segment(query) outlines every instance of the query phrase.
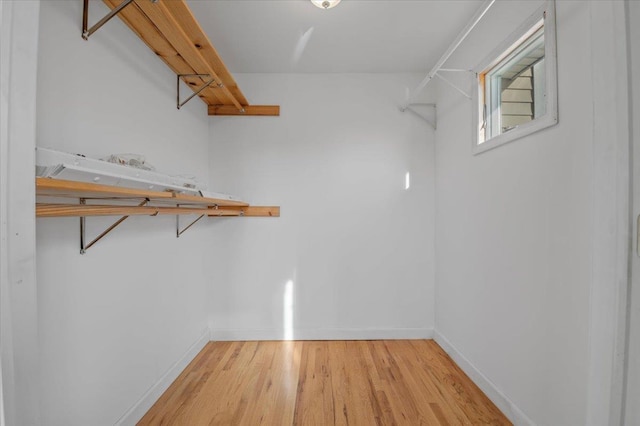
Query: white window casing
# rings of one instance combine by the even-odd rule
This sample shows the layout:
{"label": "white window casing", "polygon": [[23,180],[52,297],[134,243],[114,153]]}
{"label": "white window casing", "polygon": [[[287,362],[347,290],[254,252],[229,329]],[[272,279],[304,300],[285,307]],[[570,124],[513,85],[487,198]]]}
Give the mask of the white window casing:
{"label": "white window casing", "polygon": [[[477,76],[474,89],[472,93],[473,103],[473,154],[478,154],[554,125],[558,123],[557,70],[556,41],[555,8],[555,0],[549,0],[533,14],[486,57],[474,70]],[[536,33],[544,27],[544,59],[535,71],[544,71],[544,87],[533,87],[536,91],[533,96],[544,98],[544,105],[537,105],[534,120],[519,124],[504,132],[500,131],[500,107],[493,112],[485,110],[485,105],[492,103],[499,105],[500,93],[499,78],[490,87],[489,102],[485,101],[485,77],[491,74],[494,68],[502,62],[508,62],[510,57]],[[485,139],[485,133],[484,126],[491,126],[489,133],[496,135]],[[541,111],[545,111],[542,115],[538,116]]]}

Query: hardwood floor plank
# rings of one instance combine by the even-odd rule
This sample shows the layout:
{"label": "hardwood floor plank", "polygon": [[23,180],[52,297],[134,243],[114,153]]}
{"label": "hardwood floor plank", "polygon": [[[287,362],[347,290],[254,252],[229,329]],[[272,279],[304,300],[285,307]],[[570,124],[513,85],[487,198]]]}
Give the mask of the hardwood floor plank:
{"label": "hardwood floor plank", "polygon": [[[444,423],[459,424],[471,424],[470,420],[459,406],[448,404],[448,392],[442,390],[437,381],[437,378],[431,373],[431,367],[423,368],[423,364],[425,356],[423,352],[414,349],[409,345],[401,349],[397,349],[393,352],[399,357],[398,363],[404,371],[408,379],[412,392],[417,392],[423,395],[423,402],[428,403],[431,408],[433,403],[438,407],[446,407],[443,413],[447,421]],[[433,412],[435,416],[439,418],[437,413],[432,409]]]}
{"label": "hardwood floor plank", "polygon": [[275,425],[462,425],[510,425],[509,421],[433,340],[411,341],[310,341],[288,342],[211,342],[203,349],[142,419],[138,425]]}
{"label": "hardwood floor plank", "polygon": [[300,374],[297,389],[297,395],[293,421],[293,425],[318,424],[334,424],[334,403],[332,395],[331,372],[328,349],[326,342],[306,342],[302,350],[300,365]]}
{"label": "hardwood floor plank", "polygon": [[[470,420],[470,424],[504,424],[499,421],[505,416],[492,404],[482,404],[483,400],[487,399],[485,395],[434,341],[421,341],[412,343],[422,352],[426,354],[429,370],[434,375],[434,381],[446,397],[449,407],[459,407]],[[425,367],[428,365],[423,363]]]}
{"label": "hardwood floor plank", "polygon": [[423,388],[417,388],[418,393],[413,393],[409,385],[409,381],[413,380],[411,373],[404,375],[393,354],[398,349],[395,341],[377,341],[372,344],[379,356],[380,364],[386,366],[383,370],[386,375],[385,385],[394,415],[394,419],[400,424],[413,424],[438,425],[439,422],[437,418],[432,412],[424,399],[426,395]]}
{"label": "hardwood floor plank", "polygon": [[274,355],[269,366],[264,386],[261,390],[256,406],[261,413],[260,422],[250,421],[242,424],[280,424],[284,425],[293,423],[295,405],[290,396],[296,394],[299,379],[301,342],[267,342],[274,348]]}

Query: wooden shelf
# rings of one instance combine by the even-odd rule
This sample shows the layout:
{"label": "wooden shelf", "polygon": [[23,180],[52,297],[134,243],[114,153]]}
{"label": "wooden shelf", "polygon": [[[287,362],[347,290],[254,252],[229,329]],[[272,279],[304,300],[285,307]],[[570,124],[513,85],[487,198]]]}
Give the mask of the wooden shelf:
{"label": "wooden shelf", "polygon": [[[280,208],[276,206],[252,206],[240,201],[201,197],[192,195],[117,187],[91,183],[36,177],[36,196],[64,200],[59,203],[44,203],[36,202],[36,217],[42,218],[63,217],[80,217],[80,253],[83,254],[96,243],[112,231],[130,216],[139,215],[155,216],[160,215],[176,215],[176,238],[180,236],[197,222],[205,217],[280,217]],[[122,216],[90,242],[85,241],[86,218],[95,216]],[[181,229],[179,218],[185,215],[197,215],[198,217]],[[71,204],[68,199],[78,199],[78,204]]]}
{"label": "wooden shelf", "polygon": [[218,206],[223,206],[246,207],[250,204],[243,202],[239,201],[202,197],[193,195],[185,194],[174,194],[173,200],[178,204],[183,205],[195,205]]}
{"label": "wooden shelf", "polygon": [[241,210],[214,209],[206,208],[159,207],[161,206],[134,206],[100,205],[62,204],[54,204],[36,203],[36,217],[79,217],[102,216],[121,216],[144,215],[154,216],[157,215],[206,215],[211,217],[216,216],[242,216]]}
{"label": "wooden shelf", "polygon": [[[98,184],[37,177],[36,182],[36,195],[40,197],[54,197],[68,199],[110,201],[119,203],[110,205],[99,204],[71,204],[67,201],[59,203],[36,203],[36,217],[69,217],[128,215],[154,215],[163,214],[180,215],[195,214],[213,217],[217,216],[276,217],[280,215],[279,207],[252,206],[240,201],[201,197],[194,195],[116,187]],[[120,205],[132,201],[138,202],[148,199],[148,204],[143,206],[137,205]]]}
{"label": "wooden shelf", "polygon": [[[117,14],[131,30],[135,33],[180,77],[195,93],[208,81],[212,78],[216,81],[197,95],[209,106],[208,115],[263,115],[275,116],[279,115],[279,106],[260,106],[250,105],[212,44],[198,23],[184,0],[160,0],[153,2],[146,0],[135,0]],[[123,0],[102,0],[113,10],[119,6]],[[209,75],[199,77],[193,75]]]}
{"label": "wooden shelf", "polygon": [[153,191],[119,187],[91,183],[36,177],[36,195],[41,196],[47,196],[71,198],[98,199],[139,199],[170,200],[174,198],[174,194],[167,192]]}

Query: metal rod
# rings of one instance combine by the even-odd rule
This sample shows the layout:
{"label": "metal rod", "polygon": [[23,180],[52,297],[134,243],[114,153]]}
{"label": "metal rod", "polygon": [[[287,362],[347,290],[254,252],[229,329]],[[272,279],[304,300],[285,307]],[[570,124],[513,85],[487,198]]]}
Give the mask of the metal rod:
{"label": "metal rod", "polygon": [[636,233],[636,252],[639,257],[640,257],[640,215],[638,215],[637,219],[636,228],[637,226]]}
{"label": "metal rod", "polygon": [[441,68],[437,71],[446,72],[473,72],[472,70],[462,69],[455,69],[445,68]]}
{"label": "metal rod", "polygon": [[471,96],[469,95],[464,91],[458,87],[453,83],[449,80],[444,77],[441,74],[437,73],[436,72],[436,76],[442,80],[450,86],[465,96],[466,98],[471,99]]}
{"label": "metal rod", "polygon": [[87,33],[88,23],[88,18],[89,0],[84,0],[83,7],[83,15],[82,32],[82,36],[86,41],[85,34]]}
{"label": "metal rod", "polygon": [[[239,111],[241,113],[245,113],[245,109],[237,100],[229,90],[225,86],[222,82],[220,78],[218,78],[219,82],[217,85],[218,88],[222,89],[226,96],[229,98]],[[181,74],[178,76],[210,76],[210,74]],[[218,76],[213,72],[213,80]]]}
{"label": "metal rod", "polygon": [[177,229],[177,237],[179,237],[181,235],[191,227],[205,216],[204,214],[200,216],[195,220],[187,226],[182,230],[181,231]]}
{"label": "metal rod", "polygon": [[[81,215],[80,220],[80,254],[85,254],[85,217]],[[79,200],[81,205],[85,205],[87,201],[83,198],[79,198],[81,199]]]}
{"label": "metal rod", "polygon": [[401,110],[405,110],[409,104],[411,104],[415,98],[427,85],[431,81],[438,71],[466,38],[473,29],[487,12],[492,5],[494,4],[495,0],[486,0],[483,4],[465,27],[460,33],[427,75],[411,94],[405,103],[401,108]]}
{"label": "metal rod", "polygon": [[[83,254],[96,243],[109,233],[127,219],[130,216],[128,215],[120,218],[120,219],[110,226],[93,240],[85,247],[81,247],[81,253]],[[150,201],[146,199],[137,206],[142,207]],[[82,216],[81,219],[85,219]]]}
{"label": "metal rod", "polygon": [[85,249],[86,250],[88,249],[105,236],[125,220],[130,216],[124,216],[121,218],[109,227],[97,237],[86,246]]}
{"label": "metal rod", "polygon": [[86,40],[94,33],[115,16],[127,6],[135,0],[123,0],[118,6],[113,9],[104,17],[93,26],[87,30],[88,12],[88,0],[84,0],[83,23],[83,29],[82,38]]}
{"label": "metal rod", "polygon": [[177,96],[176,101],[177,109],[180,109],[184,104],[180,105],[180,78],[189,77],[208,77],[211,75],[207,74],[178,74],[177,77],[177,88],[176,92]]}
{"label": "metal rod", "polygon": [[177,109],[179,109],[196,96],[198,95],[215,81],[213,78],[204,84],[200,89],[195,92],[184,101],[180,104],[179,95],[179,82],[180,78],[178,75],[178,100]]}

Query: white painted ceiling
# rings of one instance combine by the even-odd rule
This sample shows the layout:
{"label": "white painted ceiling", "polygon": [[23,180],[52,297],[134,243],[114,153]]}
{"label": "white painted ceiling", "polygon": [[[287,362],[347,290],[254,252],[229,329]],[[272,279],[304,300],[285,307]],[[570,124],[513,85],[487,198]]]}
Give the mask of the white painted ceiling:
{"label": "white painted ceiling", "polygon": [[426,72],[435,63],[482,3],[478,0],[344,0],[332,10],[320,10],[308,0],[188,0],[189,6],[232,73],[297,73],[358,72]]}

